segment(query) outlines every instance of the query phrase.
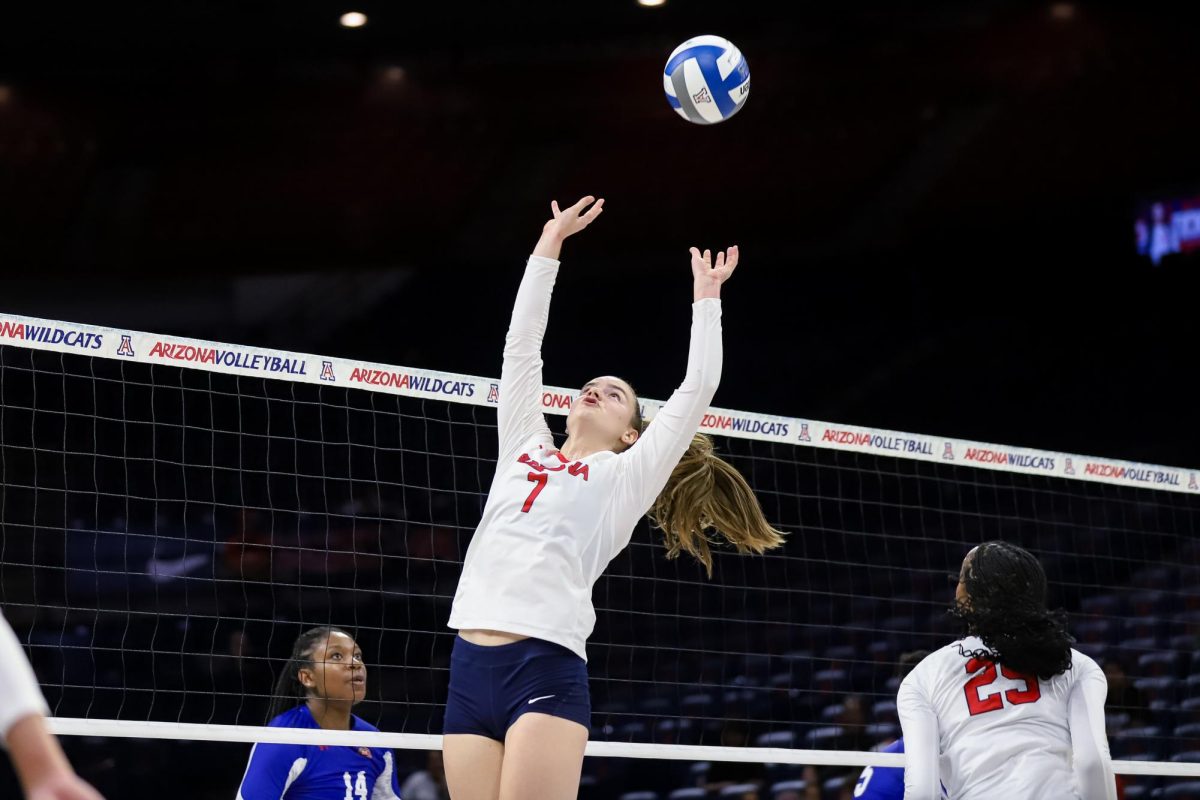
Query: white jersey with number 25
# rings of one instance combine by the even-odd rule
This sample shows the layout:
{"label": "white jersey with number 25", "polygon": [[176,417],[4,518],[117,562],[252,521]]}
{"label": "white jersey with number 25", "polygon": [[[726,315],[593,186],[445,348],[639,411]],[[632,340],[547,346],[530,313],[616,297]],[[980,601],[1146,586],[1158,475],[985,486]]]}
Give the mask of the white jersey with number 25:
{"label": "white jersey with number 25", "polygon": [[968,637],[939,650],[923,660],[902,683],[896,700],[906,748],[905,800],[939,800],[939,779],[953,800],[1116,800],[1116,790],[1105,731],[1104,706],[1107,693],[1107,679],[1093,659],[1072,649],[1072,668],[1046,681],[969,654],[984,647],[979,637]]}

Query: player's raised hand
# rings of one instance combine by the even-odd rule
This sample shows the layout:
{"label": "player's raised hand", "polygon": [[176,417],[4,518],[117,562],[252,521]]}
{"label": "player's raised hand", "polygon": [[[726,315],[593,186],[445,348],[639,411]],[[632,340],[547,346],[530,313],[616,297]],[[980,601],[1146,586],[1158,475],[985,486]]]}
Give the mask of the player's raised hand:
{"label": "player's raised hand", "polygon": [[732,275],[738,263],[739,257],[739,248],[735,245],[722,252],[718,251],[715,264],[713,263],[711,251],[707,249],[702,252],[694,247],[690,248],[692,270],[694,278],[694,300],[709,298],[719,298],[721,285]]}
{"label": "player's raised hand", "polygon": [[555,200],[551,202],[552,218],[545,223],[541,237],[532,255],[554,259],[558,258],[563,240],[585,228],[603,212],[604,199],[589,195],[582,198],[575,204],[565,209],[561,209]]}
{"label": "player's raised hand", "polygon": [[551,206],[553,217],[545,224],[543,232],[552,234],[564,239],[584,229],[603,212],[604,198],[597,199],[590,195],[582,198],[575,204],[564,210],[560,209],[556,201],[552,201]]}

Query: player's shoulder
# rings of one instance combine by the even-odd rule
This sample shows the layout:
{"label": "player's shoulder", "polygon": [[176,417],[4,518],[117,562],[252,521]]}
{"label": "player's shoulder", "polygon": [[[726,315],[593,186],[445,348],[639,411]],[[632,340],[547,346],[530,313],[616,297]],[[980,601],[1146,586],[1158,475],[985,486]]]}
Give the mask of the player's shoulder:
{"label": "player's shoulder", "polygon": [[299,705],[276,716],[268,723],[268,727],[293,728],[306,728],[317,727],[306,705]]}
{"label": "player's shoulder", "polygon": [[982,648],[982,642],[975,637],[965,637],[951,642],[932,652],[913,668],[912,673],[930,674],[948,669],[959,669],[959,665],[966,659],[971,657],[971,652]]}
{"label": "player's shoulder", "polygon": [[911,688],[921,687],[924,692],[932,692],[952,676],[960,673],[968,659],[972,658],[972,653],[982,648],[982,643],[977,637],[969,636],[953,641],[933,651],[912,669],[901,684]]}
{"label": "player's shoulder", "polygon": [[351,723],[352,730],[356,731],[379,732],[377,727],[357,716],[352,714],[352,725]]}
{"label": "player's shoulder", "polygon": [[[268,769],[283,763],[289,764],[308,755],[309,745],[297,743],[271,742],[259,742],[253,746],[251,760],[259,765],[259,769]],[[306,707],[302,705],[283,712],[270,720],[266,726],[274,728],[308,728],[317,727]]]}
{"label": "player's shoulder", "polygon": [[1091,657],[1073,648],[1071,650],[1071,672],[1076,680],[1087,676],[1096,674],[1103,675],[1103,671],[1096,661]]}

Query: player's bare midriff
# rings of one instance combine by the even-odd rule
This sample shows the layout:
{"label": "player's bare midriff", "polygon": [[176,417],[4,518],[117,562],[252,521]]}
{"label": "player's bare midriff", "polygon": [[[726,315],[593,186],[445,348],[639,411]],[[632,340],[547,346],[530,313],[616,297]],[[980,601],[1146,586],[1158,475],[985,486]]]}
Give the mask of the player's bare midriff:
{"label": "player's bare midriff", "polygon": [[471,644],[482,646],[498,646],[515,643],[529,638],[529,636],[499,631],[480,629],[468,629],[459,631],[459,636]]}

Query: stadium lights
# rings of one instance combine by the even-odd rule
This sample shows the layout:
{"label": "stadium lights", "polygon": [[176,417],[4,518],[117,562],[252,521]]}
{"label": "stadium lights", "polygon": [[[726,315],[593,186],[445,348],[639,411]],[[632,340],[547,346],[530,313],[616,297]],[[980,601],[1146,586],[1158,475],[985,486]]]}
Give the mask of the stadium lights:
{"label": "stadium lights", "polygon": [[656,7],[664,5],[666,0],[638,0],[638,5],[645,7]]}
{"label": "stadium lights", "polygon": [[1076,8],[1074,4],[1069,2],[1056,2],[1050,6],[1050,14],[1053,19],[1060,21],[1068,21],[1074,18],[1076,12]]}
{"label": "stadium lights", "polygon": [[367,21],[366,15],[360,12],[352,11],[343,14],[340,19],[340,23],[343,27],[352,28],[358,28],[364,26]]}

